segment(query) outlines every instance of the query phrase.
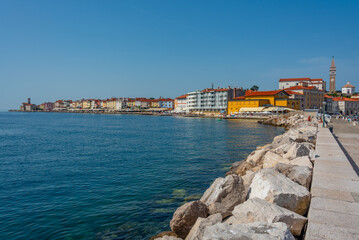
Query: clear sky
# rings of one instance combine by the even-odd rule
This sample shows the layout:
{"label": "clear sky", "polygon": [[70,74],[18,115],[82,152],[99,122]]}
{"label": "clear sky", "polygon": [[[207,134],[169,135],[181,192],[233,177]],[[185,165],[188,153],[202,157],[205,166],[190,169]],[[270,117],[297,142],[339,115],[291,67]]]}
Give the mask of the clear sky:
{"label": "clear sky", "polygon": [[246,88],[256,84],[263,90],[277,89],[279,78],[300,77],[323,78],[328,82],[330,59],[334,55],[337,68],[337,89],[349,81],[359,89],[359,1],[211,1],[159,0],[73,1],[55,0],[36,1],[0,0],[0,110],[16,108],[30,96],[35,103],[68,99],[122,97],[175,97],[191,91],[210,87],[213,82],[215,86],[242,86]]}

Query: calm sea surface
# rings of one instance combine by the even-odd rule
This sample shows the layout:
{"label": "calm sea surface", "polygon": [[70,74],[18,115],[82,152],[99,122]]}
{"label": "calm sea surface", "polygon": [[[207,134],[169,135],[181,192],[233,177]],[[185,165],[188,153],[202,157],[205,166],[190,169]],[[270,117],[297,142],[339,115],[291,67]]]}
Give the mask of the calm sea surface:
{"label": "calm sea surface", "polygon": [[254,121],[223,120],[192,118],[122,115],[103,115],[52,113],[4,113],[0,114],[0,239],[146,239],[159,232],[169,229],[169,222],[175,209],[187,201],[198,199],[215,178],[223,176],[233,162],[244,159],[257,146],[271,142],[274,136],[283,133],[283,129],[258,124]]}

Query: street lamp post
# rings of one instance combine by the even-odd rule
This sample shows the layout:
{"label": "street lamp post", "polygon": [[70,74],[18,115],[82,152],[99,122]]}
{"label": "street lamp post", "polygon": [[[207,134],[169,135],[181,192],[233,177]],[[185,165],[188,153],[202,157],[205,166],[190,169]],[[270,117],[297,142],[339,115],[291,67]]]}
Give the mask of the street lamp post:
{"label": "street lamp post", "polygon": [[325,110],[326,102],[323,102],[323,127],[325,127]]}

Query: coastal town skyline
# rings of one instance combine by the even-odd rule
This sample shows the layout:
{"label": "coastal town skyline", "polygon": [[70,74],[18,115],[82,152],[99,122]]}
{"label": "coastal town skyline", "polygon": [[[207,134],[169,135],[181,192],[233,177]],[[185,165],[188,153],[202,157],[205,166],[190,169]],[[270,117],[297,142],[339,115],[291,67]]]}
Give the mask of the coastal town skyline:
{"label": "coastal town skyline", "polygon": [[190,91],[202,89],[213,85],[224,87],[228,86],[249,88],[257,84],[261,90],[276,90],[278,79],[299,77],[322,78],[329,83],[328,69],[333,54],[336,60],[338,89],[349,81],[358,87],[357,68],[359,63],[357,43],[359,39],[359,32],[354,30],[359,19],[356,13],[359,9],[359,3],[345,1],[338,4],[334,1],[319,3],[308,2],[294,3],[281,2],[277,4],[262,2],[260,4],[231,1],[224,3],[217,1],[199,1],[190,3],[179,1],[166,2],[162,1],[126,1],[102,3],[94,1],[53,3],[41,1],[1,1],[0,8],[2,36],[0,43],[2,69],[0,73],[1,88],[0,101],[0,110],[17,109],[18,104],[31,97],[33,102],[54,101],[58,99],[72,99],[91,98],[102,99],[119,96],[128,97],[153,97],[165,96],[173,98]]}

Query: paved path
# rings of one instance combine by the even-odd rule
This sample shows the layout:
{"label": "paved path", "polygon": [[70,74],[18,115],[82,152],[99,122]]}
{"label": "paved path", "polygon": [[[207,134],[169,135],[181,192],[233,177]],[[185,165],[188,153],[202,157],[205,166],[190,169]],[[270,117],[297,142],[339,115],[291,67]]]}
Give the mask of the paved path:
{"label": "paved path", "polygon": [[316,155],[313,173],[313,179],[311,188],[312,198],[308,216],[308,225],[305,240],[329,239],[342,240],[340,239],[350,240],[359,239],[359,179],[351,164],[332,134],[329,129],[319,126],[318,131],[316,150]]}
{"label": "paved path", "polygon": [[358,175],[359,173],[359,167],[358,169],[359,163],[359,126],[354,126],[350,123],[344,120],[340,119],[334,119],[332,120],[333,132],[334,134],[337,139],[344,149],[345,153],[349,155],[349,159],[355,162],[356,166],[354,166],[354,167],[356,171]]}

